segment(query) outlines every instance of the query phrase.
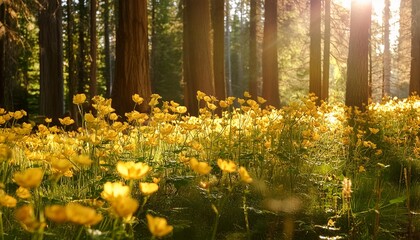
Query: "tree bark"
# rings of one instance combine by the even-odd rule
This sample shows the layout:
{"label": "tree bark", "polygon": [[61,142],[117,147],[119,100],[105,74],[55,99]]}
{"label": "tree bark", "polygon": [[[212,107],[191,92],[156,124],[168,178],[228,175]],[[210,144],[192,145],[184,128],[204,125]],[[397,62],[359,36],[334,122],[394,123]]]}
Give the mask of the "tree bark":
{"label": "tree bark", "polygon": [[97,33],[96,26],[96,14],[97,4],[96,0],[91,0],[90,11],[90,74],[89,93],[91,98],[97,95],[97,65],[96,61],[97,57],[97,42],[96,37]]}
{"label": "tree bark", "polygon": [[186,93],[185,103],[191,114],[196,116],[198,113],[198,106],[196,97],[197,91],[201,91],[209,95],[215,96],[212,58],[211,30],[210,9],[210,4],[209,0],[203,0],[199,1],[195,0],[185,0],[184,12],[185,16],[184,21],[184,29],[185,33],[184,46],[184,78],[186,85]]}
{"label": "tree bark", "polygon": [[415,94],[420,94],[420,1],[412,0],[412,26],[411,55],[411,59],[410,78],[409,93],[412,94],[417,93]]}
{"label": "tree bark", "polygon": [[105,96],[109,97],[111,96],[112,88],[112,71],[110,43],[110,31],[109,20],[110,16],[109,15],[110,7],[109,0],[104,0],[104,14],[103,19],[104,23],[104,49],[105,61],[104,76],[106,84],[106,92]]}
{"label": "tree bark", "polygon": [[68,87],[68,96],[67,100],[70,111],[72,118],[76,121],[76,125],[78,125],[77,118],[78,115],[77,110],[77,106],[72,103],[72,99],[75,94],[77,94],[77,79],[75,76],[75,66],[73,38],[74,30],[73,7],[73,0],[67,0],[67,33],[68,37],[67,42],[67,48],[68,70],[68,77],[67,81]]}
{"label": "tree bark", "polygon": [[323,63],[322,80],[322,84],[321,99],[325,101],[327,101],[329,96],[329,85],[330,57],[330,53],[331,31],[331,0],[324,0],[325,6],[324,4],[325,10],[325,16],[324,37]]}
{"label": "tree bark", "polygon": [[321,93],[322,89],[321,74],[321,0],[311,0],[310,3],[310,71],[309,92],[315,94],[318,98],[318,105],[322,96]]}
{"label": "tree bark", "polygon": [[86,26],[85,22],[86,12],[86,8],[85,1],[87,0],[79,0],[78,5],[79,16],[78,29],[78,46],[77,64],[78,62],[77,69],[78,94],[79,93],[81,93],[85,92],[84,85],[85,87],[86,81],[85,79],[86,75],[86,71],[85,67],[86,63],[86,58],[85,54],[86,48],[85,36]]}
{"label": "tree bark", "polygon": [[277,35],[277,0],[265,0],[264,9],[265,7],[265,13],[263,45],[262,60],[263,84],[262,96],[267,100],[267,104],[271,105],[275,107],[280,107],[279,87],[278,64],[278,58]]}
{"label": "tree bark", "polygon": [[363,110],[368,103],[369,94],[368,77],[368,65],[369,37],[369,32],[371,24],[371,8],[372,4],[370,0],[363,3],[356,1],[352,1],[351,9],[350,32],[349,49],[347,69],[346,95],[345,102],[347,106],[357,107]]}
{"label": "tree bark", "polygon": [[[4,108],[5,107],[6,99],[5,84],[6,86],[5,71],[5,34],[3,34],[0,38],[0,107]],[[5,22],[5,3],[4,3],[0,5],[0,21],[3,26]],[[4,28],[4,26],[1,27]],[[1,30],[4,31],[4,29]]]}
{"label": "tree bark", "polygon": [[149,78],[148,42],[147,13],[147,0],[140,0],[136,1],[119,1],[119,20],[117,32],[116,55],[116,61],[115,80],[113,86],[113,94],[112,92],[113,105],[119,115],[123,117],[125,113],[133,110],[134,104],[131,97],[135,94],[138,94],[145,99],[144,103],[136,108],[140,111],[145,112],[149,110],[148,104],[151,93],[151,86]]}
{"label": "tree bark", "polygon": [[217,99],[222,100],[226,98],[225,70],[224,65],[225,64],[224,57],[224,8],[225,0],[213,0],[213,10],[212,8],[213,18],[212,22],[213,24],[213,38],[214,50],[213,57],[214,75],[215,95]]}
{"label": "tree bark", "polygon": [[225,1],[225,52],[225,70],[227,90],[227,95],[229,96],[233,96],[232,83],[232,77],[231,56],[231,34],[230,29],[231,25],[230,14],[230,1]]}
{"label": "tree bark", "polygon": [[64,98],[63,81],[62,29],[61,25],[62,17],[61,1],[53,0],[44,0],[42,3],[42,8],[39,17],[39,26],[40,60],[40,112],[47,117],[51,117],[57,120],[58,117],[62,117],[64,109],[63,98]]}

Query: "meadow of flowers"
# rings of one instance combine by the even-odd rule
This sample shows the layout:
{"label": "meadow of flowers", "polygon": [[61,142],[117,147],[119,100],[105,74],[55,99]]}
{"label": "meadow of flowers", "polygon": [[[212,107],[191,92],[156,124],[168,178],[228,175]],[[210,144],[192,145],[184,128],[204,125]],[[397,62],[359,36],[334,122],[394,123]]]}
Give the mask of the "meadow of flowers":
{"label": "meadow of flowers", "polygon": [[[391,99],[367,106],[364,112],[336,104],[323,103],[318,107],[314,96],[303,97],[280,109],[267,106],[262,98],[253,98],[246,92],[243,98],[228,98],[222,101],[198,91],[199,116],[189,116],[185,107],[173,102],[166,102],[154,93],[149,103],[150,113],[131,112],[119,117],[111,106],[111,100],[98,96],[88,101],[83,93],[75,95],[72,100],[79,110],[79,119],[59,118],[60,125],[54,125],[48,117],[42,124],[26,123],[20,120],[26,115],[25,111],[8,112],[0,108],[0,239],[252,239],[417,239],[420,231],[420,98],[413,96],[406,99]],[[133,95],[133,109],[144,101],[139,95]],[[87,101],[91,104],[93,111],[86,112]]]}

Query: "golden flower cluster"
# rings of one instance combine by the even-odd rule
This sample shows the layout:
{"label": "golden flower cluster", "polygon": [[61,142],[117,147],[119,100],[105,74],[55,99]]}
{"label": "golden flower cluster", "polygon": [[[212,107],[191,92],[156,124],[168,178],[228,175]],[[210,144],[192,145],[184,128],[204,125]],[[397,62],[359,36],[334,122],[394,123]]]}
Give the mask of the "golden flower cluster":
{"label": "golden flower cluster", "polygon": [[[44,124],[38,124],[32,131],[33,125],[18,121],[28,114],[24,111],[8,112],[0,107],[0,175],[5,184],[16,183],[19,187],[14,194],[0,190],[0,205],[6,208],[19,206],[15,216],[26,230],[36,231],[44,227],[42,211],[49,220],[59,223],[72,223],[89,226],[94,225],[109,214],[113,221],[128,224],[135,222],[136,211],[143,208],[146,200],[154,201],[152,194],[170,190],[163,187],[174,176],[187,179],[194,178],[193,184],[200,182],[200,187],[208,191],[220,191],[221,196],[226,186],[233,183],[245,192],[251,189],[246,184],[258,185],[260,181],[253,176],[270,179],[288,174],[292,167],[307,173],[308,168],[321,175],[342,165],[342,160],[347,158],[350,150],[354,159],[348,170],[355,174],[373,174],[372,168],[385,154],[405,152],[404,159],[417,160],[420,155],[419,125],[420,121],[420,99],[412,96],[406,100],[391,100],[369,106],[367,112],[355,111],[350,114],[350,110],[341,105],[324,103],[317,105],[314,96],[303,97],[280,109],[266,106],[263,98],[252,96],[247,92],[240,98],[231,97],[220,100],[203,92],[197,92],[200,107],[198,116],[190,116],[186,107],[172,101],[163,101],[159,95],[152,95],[150,99],[136,94],[132,96],[133,105],[146,104],[150,105],[150,112],[146,113],[134,110],[122,116],[117,115],[111,105],[112,100],[97,96],[91,100],[93,109],[86,112],[83,106],[87,100],[85,94],[77,94],[72,98],[79,111],[79,116],[65,117],[59,119],[62,126],[50,126],[54,119],[46,118]],[[164,237],[173,230],[165,219],[148,215],[147,220],[150,232],[156,237]],[[340,189],[343,198],[349,200],[352,193],[352,180],[345,178]],[[63,201],[63,205],[43,206],[32,204],[41,197]],[[93,206],[77,200],[91,198],[104,199],[104,206]],[[86,190],[99,196],[86,196]],[[156,180],[150,181],[154,177],[160,177],[162,181]],[[74,124],[74,132],[68,127]],[[62,175],[74,178],[60,178]],[[31,204],[22,206],[23,202]],[[195,175],[189,176],[192,171]]]}
{"label": "golden flower cluster", "polygon": [[72,202],[64,206],[60,205],[53,205],[45,207],[45,216],[52,221],[59,223],[69,222],[74,223],[79,225],[90,226],[95,225],[100,222],[103,218],[101,214],[97,213],[95,209],[81,205],[81,204]]}

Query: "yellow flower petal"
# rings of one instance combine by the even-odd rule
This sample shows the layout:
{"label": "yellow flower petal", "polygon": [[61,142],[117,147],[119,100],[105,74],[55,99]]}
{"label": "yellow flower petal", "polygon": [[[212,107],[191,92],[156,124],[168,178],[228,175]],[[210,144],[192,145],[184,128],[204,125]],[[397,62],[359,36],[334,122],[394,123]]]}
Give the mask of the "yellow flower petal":
{"label": "yellow flower petal", "polygon": [[153,236],[158,237],[162,237],[172,232],[173,228],[174,227],[167,224],[167,220],[165,218],[155,217],[149,214],[146,215],[146,216],[148,224],[149,230]]}

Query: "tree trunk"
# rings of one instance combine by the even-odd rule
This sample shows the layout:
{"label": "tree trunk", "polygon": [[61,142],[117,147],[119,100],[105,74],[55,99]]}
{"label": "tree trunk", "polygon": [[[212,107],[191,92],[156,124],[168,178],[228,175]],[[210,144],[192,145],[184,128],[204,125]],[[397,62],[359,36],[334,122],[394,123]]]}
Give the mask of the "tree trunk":
{"label": "tree trunk", "polygon": [[231,46],[230,42],[231,38],[230,25],[231,25],[230,16],[230,1],[225,1],[225,30],[225,39],[226,37],[225,44],[225,71],[226,77],[227,91],[227,95],[229,96],[233,96],[232,83],[232,77],[231,56]]}
{"label": "tree trunk", "polygon": [[106,92],[105,96],[109,97],[111,96],[112,88],[112,77],[111,60],[110,39],[110,33],[109,20],[110,16],[109,15],[110,7],[109,0],[104,0],[103,6],[104,8],[103,25],[104,23],[104,49],[105,61],[104,76],[106,84]]}
{"label": "tree trunk", "polygon": [[78,62],[77,71],[78,92],[82,94],[85,90],[84,87],[86,83],[85,76],[86,78],[86,71],[85,67],[86,63],[85,49],[86,47],[85,39],[86,23],[85,25],[86,9],[85,0],[79,0],[78,5],[79,16],[78,29],[78,47],[77,64]]}
{"label": "tree trunk", "polygon": [[215,95],[214,86],[212,55],[210,12],[210,4],[209,0],[203,0],[199,1],[195,0],[185,0],[184,13],[185,14],[184,25],[185,36],[184,43],[184,53],[186,57],[184,64],[184,79],[186,83],[186,105],[192,115],[198,115],[198,106],[196,98],[197,91],[201,91],[209,95]]}
{"label": "tree trunk", "polygon": [[409,93],[412,94],[417,93],[415,94],[420,94],[420,1],[412,0],[412,30],[411,53],[411,63],[410,78]]}
{"label": "tree trunk", "polygon": [[40,112],[47,117],[50,117],[56,120],[58,117],[62,117],[64,109],[63,98],[63,71],[62,38],[61,15],[62,17],[61,6],[61,1],[53,0],[44,0],[42,3],[42,8],[39,17],[39,27],[40,59]]}
{"label": "tree trunk", "polygon": [[391,61],[390,40],[390,0],[385,0],[384,12],[383,16],[384,32],[384,45],[383,66],[383,82],[382,97],[389,96],[390,96],[391,71]]}
{"label": "tree trunk", "polygon": [[363,110],[368,103],[369,92],[368,79],[368,62],[369,40],[369,31],[371,24],[371,1],[367,1],[363,3],[356,1],[352,1],[351,9],[350,32],[349,49],[347,69],[346,95],[345,100],[346,106],[358,107]]}
{"label": "tree trunk", "polygon": [[96,0],[91,0],[90,11],[90,79],[89,90],[89,94],[91,98],[97,95],[97,65],[96,61],[97,57],[97,44],[96,37],[97,33],[96,28],[96,8],[97,10],[96,4],[97,6]]}
{"label": "tree trunk", "polygon": [[119,1],[119,20],[117,32],[116,55],[116,61],[115,80],[113,86],[113,94],[112,92],[113,105],[119,115],[124,116],[125,113],[133,110],[134,104],[132,100],[132,95],[138,94],[145,99],[144,103],[136,108],[140,111],[145,112],[149,110],[148,104],[151,93],[151,85],[149,79],[148,41],[147,14],[147,0],[140,0],[136,1]]}
{"label": "tree trunk", "polygon": [[213,37],[214,51],[213,55],[214,75],[215,95],[217,99],[222,100],[226,98],[225,74],[224,63],[225,65],[224,56],[224,4],[224,0],[213,0],[213,10],[212,8],[213,18],[212,22],[213,24]]}
{"label": "tree trunk", "polygon": [[325,101],[327,101],[329,96],[329,85],[330,57],[330,53],[331,31],[331,0],[325,0],[324,3],[325,3],[324,8],[325,6],[325,17],[324,38],[324,49],[323,59],[322,84],[321,99]]}
{"label": "tree trunk", "polygon": [[322,88],[321,75],[321,0],[311,0],[310,3],[310,71],[309,92],[315,94],[318,98],[318,105],[320,102]]}
{"label": "tree trunk", "polygon": [[258,96],[258,69],[257,46],[257,25],[259,21],[258,12],[259,0],[250,0],[250,25],[249,60],[249,92],[254,99]]}
{"label": "tree trunk", "polygon": [[68,86],[68,96],[67,100],[71,116],[76,121],[76,125],[78,125],[77,118],[78,115],[77,110],[77,106],[72,103],[72,99],[75,94],[77,94],[77,78],[75,78],[75,67],[73,39],[74,28],[73,9],[73,0],[67,0],[67,38],[68,36],[67,43],[67,48],[68,70],[68,78],[67,82]]}
{"label": "tree trunk", "polygon": [[[0,107],[2,108],[6,107],[5,105],[6,101],[5,96],[6,96],[5,87],[6,83],[5,72],[5,34],[3,34],[0,38]],[[4,3],[0,5],[0,21],[4,26],[5,20],[5,3]]]}
{"label": "tree trunk", "polygon": [[277,0],[265,0],[264,9],[265,7],[265,13],[263,45],[262,62],[263,81],[263,85],[262,96],[267,100],[267,104],[271,105],[275,107],[280,107],[279,87],[278,66],[278,58],[277,35]]}

